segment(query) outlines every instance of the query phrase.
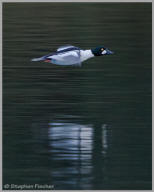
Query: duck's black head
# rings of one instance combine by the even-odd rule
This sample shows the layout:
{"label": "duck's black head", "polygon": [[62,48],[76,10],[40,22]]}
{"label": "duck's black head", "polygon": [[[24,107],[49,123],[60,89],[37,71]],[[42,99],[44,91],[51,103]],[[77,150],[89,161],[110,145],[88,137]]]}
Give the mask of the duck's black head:
{"label": "duck's black head", "polygon": [[93,49],[91,49],[92,53],[96,56],[108,55],[113,54],[113,52],[103,46],[98,46],[100,47],[97,47]]}

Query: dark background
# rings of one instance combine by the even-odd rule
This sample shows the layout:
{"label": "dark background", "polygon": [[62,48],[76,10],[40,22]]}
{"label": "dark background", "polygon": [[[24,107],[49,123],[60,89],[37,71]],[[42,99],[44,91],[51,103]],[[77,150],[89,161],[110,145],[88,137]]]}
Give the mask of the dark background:
{"label": "dark background", "polygon": [[[152,51],[152,3],[3,3],[3,184],[49,184],[54,185],[54,189],[63,190],[73,189],[80,190],[101,190],[108,189],[113,190],[124,189],[143,190],[151,189],[152,165],[152,132],[151,119]],[[76,67],[70,66],[64,67],[41,62],[30,62],[33,57],[38,57],[46,54],[65,44],[70,44],[85,49],[94,48],[102,44],[116,53],[113,55],[94,58],[83,63],[82,67]]]}

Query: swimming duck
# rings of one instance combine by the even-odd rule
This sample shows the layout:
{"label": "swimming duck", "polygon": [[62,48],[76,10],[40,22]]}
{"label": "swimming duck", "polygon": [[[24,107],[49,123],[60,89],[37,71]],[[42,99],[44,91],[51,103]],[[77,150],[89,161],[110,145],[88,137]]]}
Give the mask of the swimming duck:
{"label": "swimming duck", "polygon": [[54,64],[61,65],[81,65],[82,62],[90,58],[97,56],[108,55],[113,54],[113,52],[103,46],[95,47],[97,48],[87,50],[83,50],[77,47],[71,45],[67,46],[63,46],[58,48],[57,51],[44,56],[39,58],[35,58],[30,61],[42,61]]}

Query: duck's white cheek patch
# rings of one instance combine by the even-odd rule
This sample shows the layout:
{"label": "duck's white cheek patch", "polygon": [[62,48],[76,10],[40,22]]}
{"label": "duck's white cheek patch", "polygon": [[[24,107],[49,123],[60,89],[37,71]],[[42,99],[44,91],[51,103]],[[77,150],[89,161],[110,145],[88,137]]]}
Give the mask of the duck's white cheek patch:
{"label": "duck's white cheek patch", "polygon": [[102,55],[106,54],[107,53],[105,49],[102,53]]}

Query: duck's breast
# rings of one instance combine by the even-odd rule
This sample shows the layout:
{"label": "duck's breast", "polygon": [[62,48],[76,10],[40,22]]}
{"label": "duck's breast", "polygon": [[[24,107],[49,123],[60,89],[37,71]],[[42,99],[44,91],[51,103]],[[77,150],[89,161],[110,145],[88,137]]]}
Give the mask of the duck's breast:
{"label": "duck's breast", "polygon": [[80,52],[80,56],[81,62],[82,62],[90,58],[94,57],[94,56],[91,50],[81,50]]}

